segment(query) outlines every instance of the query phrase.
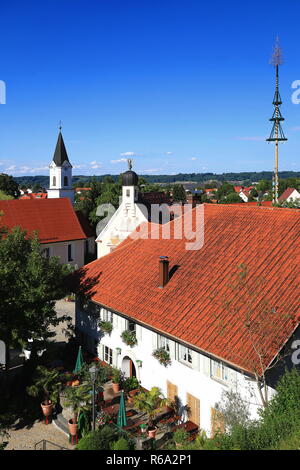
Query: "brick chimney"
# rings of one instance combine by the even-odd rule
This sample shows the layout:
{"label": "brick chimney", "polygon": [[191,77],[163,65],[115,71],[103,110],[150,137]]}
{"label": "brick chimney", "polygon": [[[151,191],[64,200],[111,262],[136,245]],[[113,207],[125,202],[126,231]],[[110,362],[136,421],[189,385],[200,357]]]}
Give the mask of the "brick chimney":
{"label": "brick chimney", "polygon": [[159,263],[159,287],[162,288],[168,283],[169,279],[169,260],[167,256],[160,256]]}

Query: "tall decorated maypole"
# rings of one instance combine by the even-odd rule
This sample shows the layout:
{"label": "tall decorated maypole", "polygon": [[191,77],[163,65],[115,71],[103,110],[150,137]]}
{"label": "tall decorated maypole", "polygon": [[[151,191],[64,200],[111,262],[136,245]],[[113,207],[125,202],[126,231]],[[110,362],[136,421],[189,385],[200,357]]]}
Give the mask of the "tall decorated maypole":
{"label": "tall decorated maypole", "polygon": [[288,141],[284,134],[281,124],[281,121],[284,121],[280,109],[282,102],[279,90],[279,67],[282,63],[282,55],[281,50],[279,44],[279,40],[277,37],[276,41],[273,54],[270,62],[275,68],[276,74],[275,93],[273,101],[274,109],[273,117],[269,120],[273,122],[273,124],[270,136],[267,140],[269,142],[275,142],[275,160],[273,180],[273,203],[278,203],[278,174],[279,152],[279,142]]}

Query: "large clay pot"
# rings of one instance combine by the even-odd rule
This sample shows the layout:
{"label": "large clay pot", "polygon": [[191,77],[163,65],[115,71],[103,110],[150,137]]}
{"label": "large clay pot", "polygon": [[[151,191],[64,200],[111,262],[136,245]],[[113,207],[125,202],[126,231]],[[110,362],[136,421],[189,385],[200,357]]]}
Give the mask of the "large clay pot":
{"label": "large clay pot", "polygon": [[47,404],[44,402],[41,403],[41,407],[43,411],[44,416],[47,417],[51,415],[52,413],[53,407],[53,405],[50,399],[48,404]]}
{"label": "large clay pot", "polygon": [[155,438],[156,432],[157,432],[157,428],[156,427],[153,429],[148,429],[148,434],[149,438]]}
{"label": "large clay pot", "polygon": [[119,383],[114,383],[112,384],[113,388],[113,392],[115,393],[118,393],[120,389]]}
{"label": "large clay pot", "polygon": [[69,431],[72,436],[76,436],[77,435],[78,425],[77,423],[73,423],[73,421],[71,418],[68,422],[68,425]]}

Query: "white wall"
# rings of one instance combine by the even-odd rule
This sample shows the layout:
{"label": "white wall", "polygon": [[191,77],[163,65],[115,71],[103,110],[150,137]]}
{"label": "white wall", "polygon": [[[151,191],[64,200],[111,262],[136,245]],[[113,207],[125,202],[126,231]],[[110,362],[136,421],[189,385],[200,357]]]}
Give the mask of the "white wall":
{"label": "white wall", "polygon": [[134,203],[127,208],[126,201],[123,201],[111,218],[108,223],[98,236],[96,240],[97,244],[97,257],[99,258],[109,253],[132,233],[141,223],[147,221],[147,219],[141,210],[138,204]]}
{"label": "white wall", "polygon": [[[192,352],[193,362],[192,367],[179,361],[178,352],[178,343],[171,341],[170,346],[171,365],[165,368],[151,355],[157,347],[157,334],[149,329],[139,325],[136,326],[137,345],[131,348],[122,341],[120,335],[126,328],[126,319],[113,313],[113,330],[111,335],[103,334],[98,325],[100,317],[95,314],[82,313],[78,300],[76,306],[76,330],[85,334],[85,346],[92,348],[99,342],[97,350],[99,358],[104,360],[103,347],[106,346],[113,350],[113,366],[122,369],[127,372],[122,363],[125,356],[129,357],[135,365],[137,378],[147,390],[154,386],[158,386],[167,397],[167,380],[178,387],[178,395],[184,406],[187,400],[186,393],[191,394],[200,400],[200,427],[210,434],[211,428],[211,408],[215,407],[216,402],[220,401],[223,390],[233,389],[239,391],[246,402],[250,404],[250,410],[252,418],[257,417],[257,412],[260,406],[260,402],[256,384],[247,377],[230,367],[226,368],[228,379],[225,383],[211,377],[211,359],[195,351]],[[142,366],[138,367],[137,360],[142,360]],[[121,354],[117,354],[116,348],[121,348]],[[270,394],[273,392],[271,388]]]}
{"label": "white wall", "polygon": [[[71,241],[54,243],[50,244],[42,244],[40,249],[50,248],[50,256],[58,256],[62,264],[69,264],[73,266],[77,265],[78,268],[84,265],[84,246],[85,240],[77,240],[75,241]],[[68,246],[70,243],[72,246],[72,255],[73,261],[68,261]]]}

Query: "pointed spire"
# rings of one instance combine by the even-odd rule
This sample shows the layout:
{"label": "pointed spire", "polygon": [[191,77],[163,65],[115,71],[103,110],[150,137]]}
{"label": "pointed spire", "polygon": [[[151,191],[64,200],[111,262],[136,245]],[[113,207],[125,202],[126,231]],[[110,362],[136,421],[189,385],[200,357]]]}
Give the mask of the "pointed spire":
{"label": "pointed spire", "polygon": [[59,132],[58,139],[54,155],[53,160],[57,166],[62,166],[65,161],[69,162],[70,164],[67,153],[63,139],[61,131],[61,127],[60,125],[60,130]]}

